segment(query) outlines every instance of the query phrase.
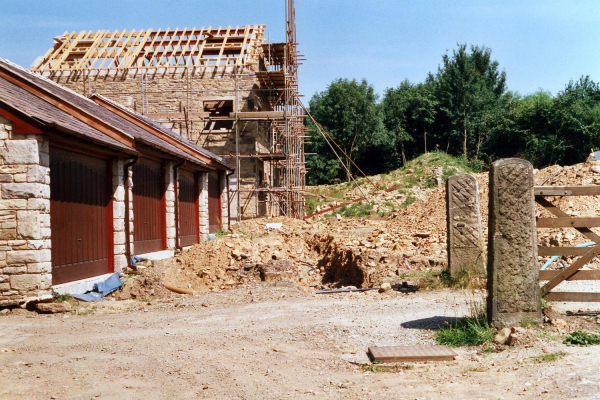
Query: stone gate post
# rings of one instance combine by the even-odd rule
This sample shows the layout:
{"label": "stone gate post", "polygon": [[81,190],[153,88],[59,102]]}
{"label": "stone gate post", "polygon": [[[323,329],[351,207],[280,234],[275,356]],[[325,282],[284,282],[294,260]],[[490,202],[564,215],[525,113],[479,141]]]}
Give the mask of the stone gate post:
{"label": "stone gate post", "polygon": [[488,288],[487,311],[490,323],[497,328],[518,325],[524,318],[536,323],[541,323],[541,311],[538,262],[534,195],[533,190],[533,169],[531,164],[524,160],[514,158],[496,161],[490,170],[488,261]]}
{"label": "stone gate post", "polygon": [[478,184],[474,175],[468,174],[461,174],[450,177],[447,182],[446,191],[447,215],[447,241],[448,267],[452,277],[456,277],[463,271],[468,271],[482,276],[485,271],[484,243],[483,236],[478,193]]}

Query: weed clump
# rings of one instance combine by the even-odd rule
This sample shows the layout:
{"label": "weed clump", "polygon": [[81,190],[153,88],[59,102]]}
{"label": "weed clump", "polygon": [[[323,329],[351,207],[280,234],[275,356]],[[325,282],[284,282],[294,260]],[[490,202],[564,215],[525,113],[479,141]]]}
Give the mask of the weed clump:
{"label": "weed clump", "polygon": [[565,342],[566,344],[574,346],[581,346],[600,345],[600,329],[598,333],[592,333],[579,328],[573,332],[566,337]]}
{"label": "weed clump", "polygon": [[494,337],[494,329],[489,325],[486,312],[481,304],[473,302],[471,305],[471,312],[469,316],[459,319],[452,323],[441,327],[435,334],[435,338],[438,343],[447,345],[451,347],[458,347],[477,346],[491,343]]}
{"label": "weed clump", "polygon": [[565,352],[560,351],[558,352],[550,353],[539,355],[540,356],[531,357],[531,360],[535,363],[541,363],[552,362],[562,358],[566,356],[568,354]]}

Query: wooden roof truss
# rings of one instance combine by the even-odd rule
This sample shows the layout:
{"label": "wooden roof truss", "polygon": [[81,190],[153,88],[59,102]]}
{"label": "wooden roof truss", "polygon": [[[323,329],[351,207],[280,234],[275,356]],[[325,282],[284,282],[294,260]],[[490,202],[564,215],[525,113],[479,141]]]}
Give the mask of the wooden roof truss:
{"label": "wooden roof truss", "polygon": [[125,70],[133,68],[156,68],[224,66],[241,67],[257,63],[264,39],[264,25],[251,25],[239,27],[188,29],[163,30],[117,31],[80,32],[64,33],[61,37],[55,38],[55,44],[45,55],[32,66],[32,71],[41,72],[78,71],[96,69],[112,69]]}

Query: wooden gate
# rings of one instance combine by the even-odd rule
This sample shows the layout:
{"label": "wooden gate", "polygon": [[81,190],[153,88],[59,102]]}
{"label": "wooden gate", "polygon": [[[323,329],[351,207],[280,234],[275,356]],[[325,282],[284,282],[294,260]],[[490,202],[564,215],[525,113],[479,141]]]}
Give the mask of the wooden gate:
{"label": "wooden gate", "polygon": [[574,228],[590,240],[589,247],[552,247],[538,246],[538,256],[579,256],[571,265],[561,270],[540,270],[540,280],[548,282],[540,288],[543,299],[555,301],[600,302],[600,293],[580,292],[550,292],[563,281],[588,280],[600,280],[600,270],[581,270],[585,265],[600,255],[600,237],[589,228],[600,227],[600,218],[592,217],[572,217],[552,203],[545,197],[568,196],[595,196],[600,195],[600,186],[583,186],[561,187],[540,186],[534,188],[535,201],[556,218],[537,218],[537,228]]}
{"label": "wooden gate", "polygon": [[166,249],[166,232],[165,227],[166,223],[165,192],[164,171],[161,164],[157,162],[141,158],[138,163],[133,166],[133,201],[134,223],[134,246],[135,254],[141,254],[158,251]]}
{"label": "wooden gate", "polygon": [[215,172],[210,172],[208,176],[208,192],[209,232],[212,233],[218,231],[221,227],[221,210],[220,189],[219,174]]}
{"label": "wooden gate", "polygon": [[50,187],[51,191],[50,212],[51,233],[52,279],[53,285],[79,280],[112,272],[112,221],[111,204],[109,172],[106,161],[77,153],[51,148],[50,153]]}
{"label": "wooden gate", "polygon": [[188,246],[199,243],[199,215],[198,188],[194,173],[182,170],[178,170],[178,174],[179,180],[178,184],[179,190],[179,202],[178,206],[179,214],[178,218],[179,222],[179,240],[181,246]]}

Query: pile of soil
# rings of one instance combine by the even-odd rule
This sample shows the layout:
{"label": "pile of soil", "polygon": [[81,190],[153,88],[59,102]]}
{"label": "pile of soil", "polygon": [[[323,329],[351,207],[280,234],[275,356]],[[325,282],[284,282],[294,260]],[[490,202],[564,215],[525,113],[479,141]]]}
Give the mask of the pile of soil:
{"label": "pile of soil", "polygon": [[[306,240],[313,228],[310,224],[298,220],[283,218],[275,219],[257,219],[233,225],[232,230],[235,234],[212,240],[200,245],[196,245],[173,258],[164,274],[164,283],[195,292],[225,289],[255,281],[265,280],[265,271],[276,261],[285,260],[287,270],[295,269],[297,276],[289,279],[290,273],[283,274],[282,278],[310,285],[318,281],[315,271],[317,266],[319,255]],[[282,223],[281,229],[265,230],[266,223]]]}

